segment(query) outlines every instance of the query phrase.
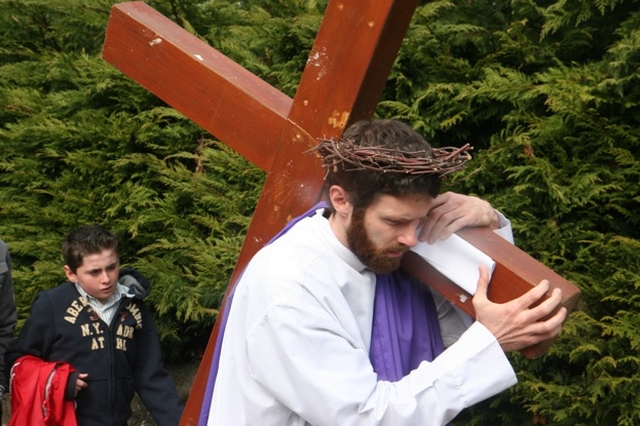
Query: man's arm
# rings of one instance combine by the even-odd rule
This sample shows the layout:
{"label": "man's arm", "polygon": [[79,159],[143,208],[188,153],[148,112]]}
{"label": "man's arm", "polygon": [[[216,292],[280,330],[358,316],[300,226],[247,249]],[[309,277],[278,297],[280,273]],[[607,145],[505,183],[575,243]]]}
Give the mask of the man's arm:
{"label": "man's arm", "polygon": [[[445,348],[450,346],[457,341],[464,332],[473,324],[475,320],[465,312],[442,295],[432,289],[431,293],[438,313],[438,319]],[[502,214],[496,211],[499,221],[499,228],[493,231],[512,244],[514,243],[511,225],[510,221]]]}
{"label": "man's arm", "polygon": [[486,328],[477,323],[456,343],[432,362],[423,362],[407,376],[396,382],[380,381],[372,368],[367,351],[354,345],[346,336],[340,324],[320,309],[299,305],[279,305],[271,310],[247,340],[252,376],[279,401],[287,407],[295,407],[294,411],[308,422],[317,426],[341,424],[386,425],[442,425],[452,420],[461,410],[500,392],[516,383],[516,376],[498,343]]}
{"label": "man's arm", "polygon": [[[559,309],[554,316],[543,321],[540,320],[555,310],[561,303],[562,295],[560,290],[556,289],[549,298],[535,307],[531,307],[544,297],[549,288],[549,283],[544,280],[520,297],[504,304],[497,304],[489,301],[486,295],[489,282],[488,272],[482,268],[477,290],[473,300],[477,320],[486,327],[496,338],[505,351],[518,350],[552,338],[559,333],[567,313],[566,307]],[[447,192],[435,198],[420,234],[420,240],[434,241],[448,237],[453,233],[465,227],[483,226],[492,228],[504,237],[508,237],[507,233],[500,229],[501,217],[489,203],[476,197]]]}

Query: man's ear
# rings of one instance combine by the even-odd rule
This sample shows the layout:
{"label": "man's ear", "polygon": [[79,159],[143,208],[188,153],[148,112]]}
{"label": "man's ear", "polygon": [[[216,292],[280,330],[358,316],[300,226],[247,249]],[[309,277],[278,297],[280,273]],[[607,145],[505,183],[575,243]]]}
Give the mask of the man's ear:
{"label": "man's ear", "polygon": [[344,217],[348,217],[353,209],[349,196],[345,190],[341,186],[337,185],[332,185],[329,189],[329,196],[331,203],[335,210],[337,215]]}
{"label": "man's ear", "polygon": [[77,276],[66,264],[65,266],[64,264],[63,269],[67,277],[71,282],[75,283],[78,281]]}

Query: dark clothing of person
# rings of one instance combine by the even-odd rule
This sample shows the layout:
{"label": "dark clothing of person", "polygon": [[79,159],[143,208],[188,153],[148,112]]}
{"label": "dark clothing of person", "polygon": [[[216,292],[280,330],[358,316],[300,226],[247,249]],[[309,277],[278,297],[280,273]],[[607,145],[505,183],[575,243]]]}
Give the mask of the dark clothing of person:
{"label": "dark clothing of person", "polygon": [[[131,406],[134,391],[138,393],[148,411],[159,426],[178,426],[182,412],[182,407],[171,378],[163,365],[160,343],[152,314],[142,299],[150,292],[147,280],[136,271],[129,270],[126,283],[133,283],[129,288],[129,293],[136,296],[120,298],[117,312],[109,325],[103,321],[71,282],[66,282],[55,288],[40,292],[33,303],[30,314],[19,336],[6,353],[6,362],[9,367],[22,355],[33,355],[45,361],[63,361],[69,363],[78,372],[68,379],[75,381],[78,373],[87,373],[87,387],[79,391],[76,397],[76,415],[79,426],[125,426],[132,413]],[[120,282],[124,283],[125,270],[120,271]]]}
{"label": "dark clothing of person", "polygon": [[[0,401],[6,389],[8,389],[8,376],[5,372],[4,355],[13,337],[15,327],[17,320],[17,313],[15,301],[12,274],[12,268],[10,256],[6,243],[0,239]],[[2,405],[0,402],[0,418],[2,417]]]}

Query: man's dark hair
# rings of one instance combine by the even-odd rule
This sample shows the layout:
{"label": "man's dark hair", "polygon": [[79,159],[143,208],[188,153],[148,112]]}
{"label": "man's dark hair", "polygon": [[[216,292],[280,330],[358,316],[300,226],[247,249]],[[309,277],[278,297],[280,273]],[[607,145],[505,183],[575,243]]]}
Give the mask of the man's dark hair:
{"label": "man's dark hair", "polygon": [[88,255],[100,253],[105,250],[114,250],[117,256],[120,257],[120,248],[118,239],[116,236],[101,225],[86,225],[69,232],[62,243],[62,252],[65,265],[69,267],[73,273],[77,273],[77,268],[82,265],[84,257]]}
{"label": "man's dark hair", "polygon": [[[325,189],[328,190],[333,185],[341,186],[350,195],[350,201],[355,208],[366,208],[381,195],[403,196],[408,195],[427,195],[435,198],[439,193],[441,186],[441,178],[432,174],[419,175],[396,173],[383,173],[377,170],[363,169],[347,169],[342,165],[328,169],[325,179]],[[374,147],[405,152],[423,152],[425,157],[432,156],[432,147],[420,134],[402,121],[386,120],[362,120],[355,123],[346,129],[341,139],[351,141],[356,147]]]}

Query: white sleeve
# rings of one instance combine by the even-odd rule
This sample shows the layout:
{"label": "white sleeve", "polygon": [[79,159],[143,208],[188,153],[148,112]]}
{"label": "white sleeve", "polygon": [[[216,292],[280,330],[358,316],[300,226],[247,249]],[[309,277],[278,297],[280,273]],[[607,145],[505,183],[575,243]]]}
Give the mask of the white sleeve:
{"label": "white sleeve", "polygon": [[353,425],[371,426],[376,425],[410,426],[417,425],[442,425],[453,419],[461,410],[498,393],[517,382],[515,374],[504,353],[491,333],[479,323],[473,324],[460,339],[432,362],[424,362],[406,377],[395,383],[378,380],[369,360],[368,351],[346,334],[339,322],[326,311],[307,305],[294,304],[273,306],[258,326],[247,336],[249,361],[252,377],[279,401],[314,426]]}
{"label": "white sleeve", "polygon": [[514,244],[513,232],[510,220],[504,216],[501,212],[495,210],[499,220],[499,228],[493,231],[497,234],[508,241],[512,244]]}
{"label": "white sleeve", "polygon": [[[515,384],[517,380],[515,373],[502,350],[492,334],[481,324],[476,322],[464,333],[458,341],[430,363],[425,361],[404,380],[409,379],[409,388],[418,401],[420,417],[414,418],[414,422],[419,421],[421,425],[443,425],[449,422],[462,410],[490,397]],[[405,425],[418,424],[403,420],[410,417],[412,407],[406,403],[397,405],[390,413],[377,412],[376,418],[380,418],[384,415],[385,424],[396,425]],[[393,386],[380,387],[389,397],[391,392],[403,391],[402,381]],[[405,401],[410,396],[405,395]],[[378,409],[382,404],[376,404]]]}

